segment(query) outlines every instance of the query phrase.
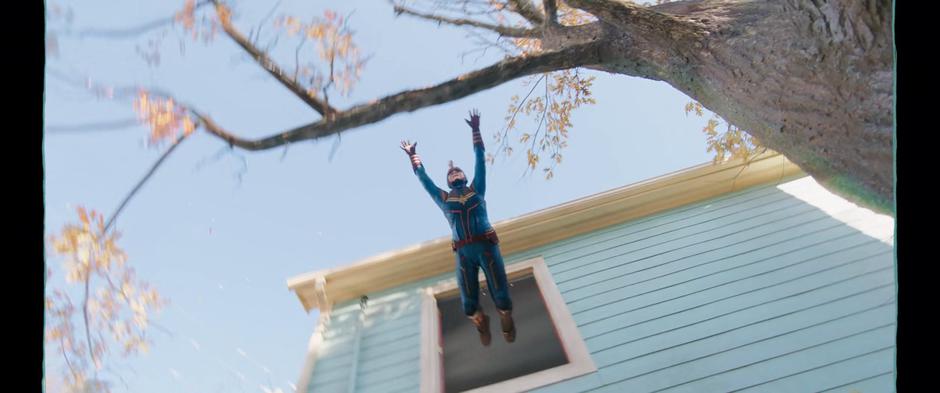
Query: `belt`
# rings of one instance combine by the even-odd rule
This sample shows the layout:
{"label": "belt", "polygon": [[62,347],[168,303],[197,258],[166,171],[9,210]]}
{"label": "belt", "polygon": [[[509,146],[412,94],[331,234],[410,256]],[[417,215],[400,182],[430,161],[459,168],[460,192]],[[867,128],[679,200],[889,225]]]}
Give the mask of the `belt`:
{"label": "belt", "polygon": [[452,248],[455,252],[461,248],[467,245],[478,242],[484,241],[488,241],[494,244],[499,244],[499,240],[496,234],[495,230],[491,230],[481,235],[473,235],[466,239],[456,241],[452,241]]}

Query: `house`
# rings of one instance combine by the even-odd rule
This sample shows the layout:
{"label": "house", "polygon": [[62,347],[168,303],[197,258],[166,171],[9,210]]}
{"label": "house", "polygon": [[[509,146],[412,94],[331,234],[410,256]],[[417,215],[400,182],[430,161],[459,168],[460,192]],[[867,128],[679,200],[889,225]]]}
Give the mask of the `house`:
{"label": "house", "polygon": [[[779,154],[764,154],[749,161],[699,166],[495,223],[512,286],[518,337],[512,345],[503,341],[496,321],[492,345],[481,347],[474,329],[459,312],[450,238],[439,238],[337,268],[300,275],[287,281],[305,309],[321,311],[298,386],[299,392],[512,392],[673,392],[782,391],[893,392],[896,302],[892,217],[872,213],[827,192]],[[484,289],[483,305],[495,316]]]}

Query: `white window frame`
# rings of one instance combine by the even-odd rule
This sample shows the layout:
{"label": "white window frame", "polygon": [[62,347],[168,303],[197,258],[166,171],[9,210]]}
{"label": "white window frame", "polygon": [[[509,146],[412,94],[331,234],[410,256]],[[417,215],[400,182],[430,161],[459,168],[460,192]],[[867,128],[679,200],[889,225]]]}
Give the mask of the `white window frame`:
{"label": "white window frame", "polygon": [[[521,392],[552,384],[594,372],[597,368],[563,299],[542,256],[505,266],[509,280],[532,274],[543,298],[550,318],[556,329],[569,362],[565,364],[467,391],[474,393]],[[425,288],[422,301],[421,346],[421,379],[420,392],[425,393],[443,393],[444,383],[442,338],[437,298],[450,295],[459,291],[455,277]],[[480,283],[485,282],[485,276],[480,272]]]}

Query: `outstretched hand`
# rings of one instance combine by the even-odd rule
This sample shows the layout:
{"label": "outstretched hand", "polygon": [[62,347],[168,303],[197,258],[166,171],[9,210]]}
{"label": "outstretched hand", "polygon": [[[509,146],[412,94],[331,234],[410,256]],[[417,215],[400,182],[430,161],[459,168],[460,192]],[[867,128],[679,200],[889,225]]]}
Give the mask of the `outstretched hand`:
{"label": "outstretched hand", "polygon": [[401,148],[407,155],[411,156],[416,154],[416,148],[417,142],[411,143],[408,141],[405,140],[401,141]]}
{"label": "outstretched hand", "polygon": [[477,109],[473,109],[470,113],[470,119],[464,121],[473,129],[475,130],[479,129],[480,121],[480,113]]}

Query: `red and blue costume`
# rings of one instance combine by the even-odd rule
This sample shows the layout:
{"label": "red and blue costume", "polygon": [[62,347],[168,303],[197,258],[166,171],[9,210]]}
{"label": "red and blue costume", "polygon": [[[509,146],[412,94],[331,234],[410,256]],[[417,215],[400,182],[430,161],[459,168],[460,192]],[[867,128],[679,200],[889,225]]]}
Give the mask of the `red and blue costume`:
{"label": "red and blue costume", "polygon": [[462,170],[452,165],[448,172],[449,192],[437,187],[427,174],[420,158],[415,151],[416,144],[402,143],[402,147],[410,157],[414,172],[422,185],[446,217],[452,232],[452,248],[455,253],[457,278],[464,313],[471,319],[481,333],[481,339],[485,346],[489,344],[488,318],[479,305],[479,270],[483,271],[490,292],[500,315],[504,336],[510,342],[514,340],[515,330],[511,315],[512,305],[503,260],[500,253],[499,240],[488,218],[485,199],[486,188],[484,146],[479,127],[479,114],[473,111],[468,122],[472,129],[475,158],[474,180],[468,185]]}

